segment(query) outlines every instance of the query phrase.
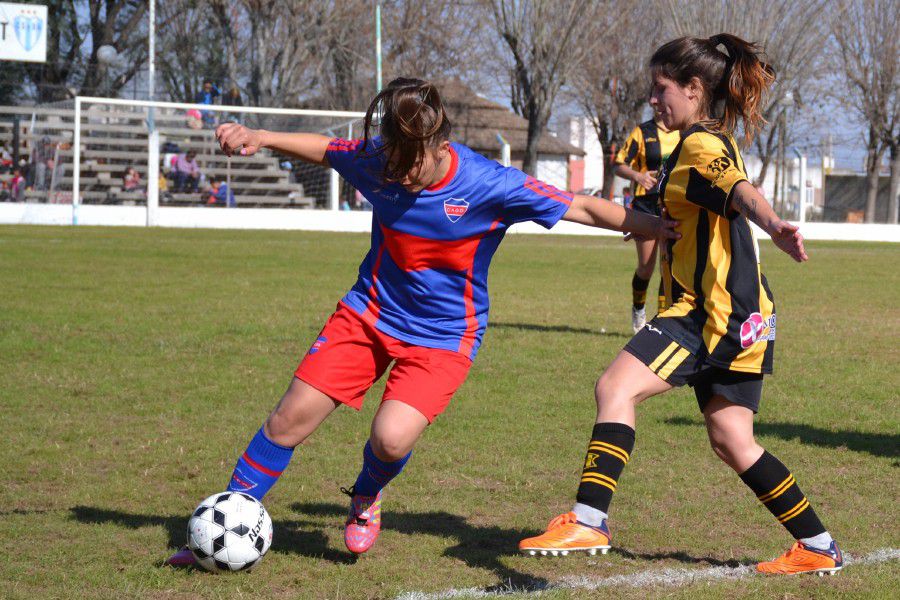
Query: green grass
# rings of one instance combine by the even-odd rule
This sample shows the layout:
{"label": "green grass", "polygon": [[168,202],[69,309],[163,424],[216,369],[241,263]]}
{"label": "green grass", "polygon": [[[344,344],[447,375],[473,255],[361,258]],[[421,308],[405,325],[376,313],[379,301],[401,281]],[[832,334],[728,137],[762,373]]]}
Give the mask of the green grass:
{"label": "green grass", "polygon": [[[381,387],[375,386],[361,414],[342,408],[295,454],[294,462],[265,502],[275,522],[274,548],[254,572],[220,576],[161,567],[160,562],[183,541],[187,515],[201,498],[224,487],[236,457],[286,386],[297,363],[343,292],[351,285],[369,237],[351,234],[91,228],[0,227],[0,508],[0,595],[12,598],[392,598],[403,592],[503,585],[524,588],[576,576],[603,577],[670,568],[699,568],[771,558],[787,548],[791,539],[708,448],[691,390],[678,390],[647,402],[639,409],[637,446],[612,507],[615,553],[544,561],[515,555],[516,542],[571,505],[594,414],[592,383],[629,337],[628,305],[635,250],[617,239],[550,236],[510,236],[500,248],[491,276],[493,321],[471,375],[445,413],[424,435],[407,470],[386,492],[384,533],[370,554],[355,562],[342,546],[345,499],[337,489],[354,479]],[[900,467],[898,245],[811,242],[809,263],[798,266],[763,243],[763,262],[779,306],[776,374],[767,380],[756,432],[761,443],[785,461],[847,553],[859,557],[880,548],[900,548]],[[850,566],[836,578],[751,578],[675,588],[606,588],[594,597],[894,597],[900,578],[896,562]],[[553,590],[542,598],[583,598],[588,592]]]}

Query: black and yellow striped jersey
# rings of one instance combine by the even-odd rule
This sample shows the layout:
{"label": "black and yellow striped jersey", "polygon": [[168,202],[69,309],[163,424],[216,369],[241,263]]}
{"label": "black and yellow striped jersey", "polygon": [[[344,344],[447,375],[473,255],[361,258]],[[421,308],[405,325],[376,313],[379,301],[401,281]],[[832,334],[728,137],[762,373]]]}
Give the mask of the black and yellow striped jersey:
{"label": "black and yellow striped jersey", "polygon": [[[626,164],[638,172],[658,171],[665,162],[678,143],[681,135],[677,130],[669,132],[662,130],[652,119],[635,127],[623,146],[617,154],[615,160],[616,164]],[[650,191],[635,183],[633,187],[634,196],[647,195]]]}
{"label": "black and yellow striped jersey", "polygon": [[736,184],[747,179],[743,161],[732,136],[709,132],[699,124],[684,132],[680,142],[666,163],[660,176],[662,201],[669,216],[679,222],[677,229],[682,235],[681,240],[668,240],[663,278],[668,308],[657,319],[665,333],[697,356],[720,368],[749,373],[771,373],[772,369],[776,323],[773,296],[760,269],[757,244],[747,218],[729,210],[730,195]]}

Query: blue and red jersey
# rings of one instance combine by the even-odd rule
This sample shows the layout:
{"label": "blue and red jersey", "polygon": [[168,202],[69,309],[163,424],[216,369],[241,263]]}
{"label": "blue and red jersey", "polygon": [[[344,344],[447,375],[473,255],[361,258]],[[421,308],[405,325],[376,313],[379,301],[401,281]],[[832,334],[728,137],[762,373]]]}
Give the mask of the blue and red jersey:
{"label": "blue and red jersey", "polygon": [[461,144],[451,143],[451,168],[440,182],[415,194],[396,184],[381,181],[384,156],[370,156],[381,140],[371,140],[365,153],[359,152],[363,140],[334,139],[330,142],[326,155],[331,166],[366,197],[373,206],[371,248],[360,267],[357,282],[341,301],[380,331],[411,344],[456,351],[474,360],[487,324],[489,305],[487,278],[490,262],[509,225],[530,220],[550,229],[569,209],[573,195],[484,157]]}

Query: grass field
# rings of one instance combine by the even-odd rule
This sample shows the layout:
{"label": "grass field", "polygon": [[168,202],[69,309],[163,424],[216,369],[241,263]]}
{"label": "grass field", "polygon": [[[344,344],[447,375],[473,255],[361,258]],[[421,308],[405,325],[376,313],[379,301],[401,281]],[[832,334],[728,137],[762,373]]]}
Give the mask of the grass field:
{"label": "grass field", "polygon": [[[493,264],[491,325],[468,381],[420,442],[406,471],[385,492],[384,532],[372,552],[356,562],[342,546],[345,498],[337,489],[353,482],[381,386],[374,387],[361,414],[342,408],[304,446],[265,502],[276,524],[273,550],[253,572],[223,575],[161,567],[162,559],[183,542],[187,516],[201,498],[224,487],[238,455],[286,386],[294,367],[343,292],[350,286],[369,239],[361,234],[76,228],[0,227],[0,474],[0,597],[14,598],[396,598],[475,588],[473,592],[545,589],[541,598],[720,598],[895,597],[900,581],[897,558],[852,564],[836,577],[763,578],[734,567],[773,557],[787,548],[792,540],[736,477],[710,452],[691,391],[681,390],[650,400],[639,410],[637,446],[613,503],[611,523],[616,549],[606,556],[538,560],[515,555],[516,543],[571,506],[594,415],[592,383],[629,337],[629,285],[635,250],[614,237],[510,236]],[[763,262],[779,308],[776,374],[767,380],[756,432],[761,443],[786,462],[847,554],[861,558],[881,549],[900,549],[900,343],[898,245],[813,242],[808,245],[811,261],[800,267],[763,242]],[[703,574],[721,571],[745,576],[714,579]]]}

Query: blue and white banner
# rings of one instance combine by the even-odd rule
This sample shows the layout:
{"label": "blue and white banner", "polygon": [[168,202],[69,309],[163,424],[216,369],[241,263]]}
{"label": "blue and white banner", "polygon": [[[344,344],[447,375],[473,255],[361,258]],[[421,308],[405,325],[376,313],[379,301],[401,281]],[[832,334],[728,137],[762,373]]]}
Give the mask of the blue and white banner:
{"label": "blue and white banner", "polygon": [[43,5],[34,5],[0,2],[0,60],[39,62],[46,62],[46,54],[48,19],[47,7]]}

